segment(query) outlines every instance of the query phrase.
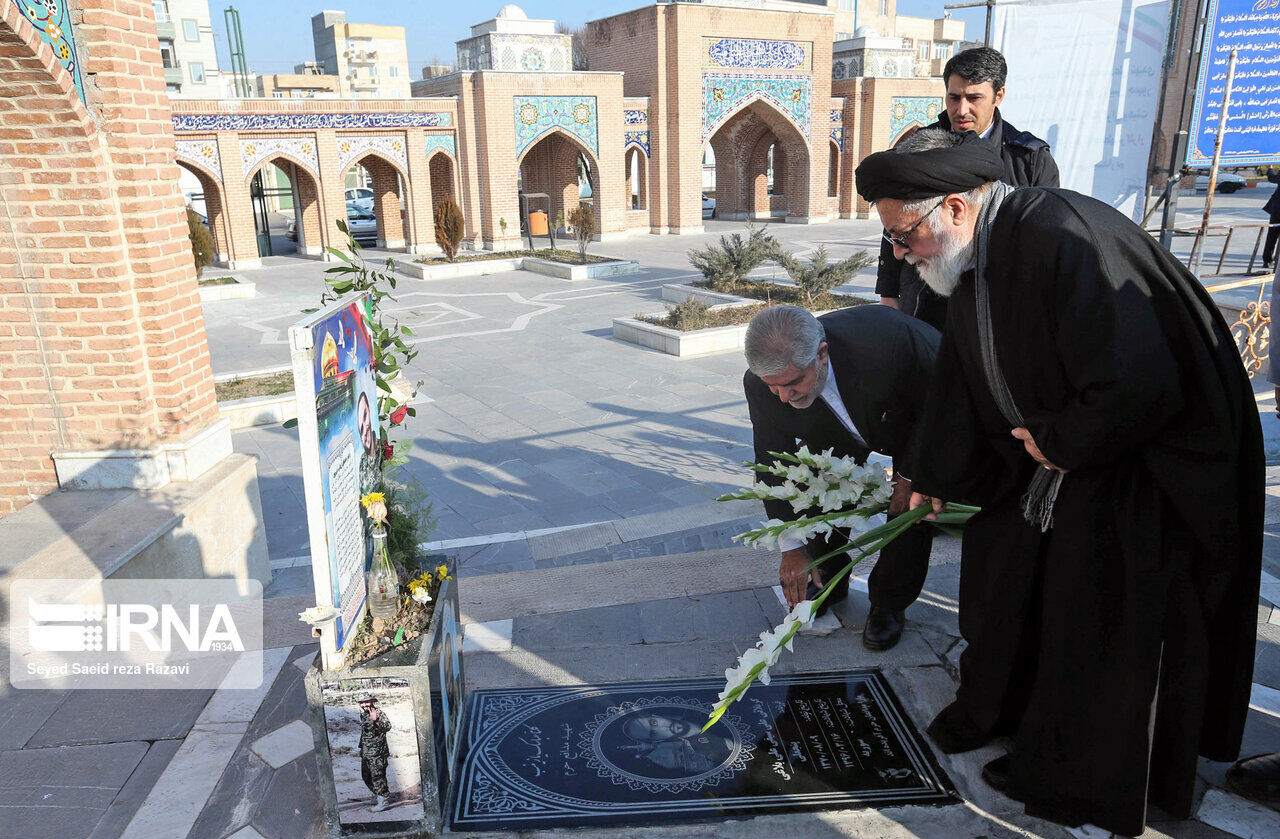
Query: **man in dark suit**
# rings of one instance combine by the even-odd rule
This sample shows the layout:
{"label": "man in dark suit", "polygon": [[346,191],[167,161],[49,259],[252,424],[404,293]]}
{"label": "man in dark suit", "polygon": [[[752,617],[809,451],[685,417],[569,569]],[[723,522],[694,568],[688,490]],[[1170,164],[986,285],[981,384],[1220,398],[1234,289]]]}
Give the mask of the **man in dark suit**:
{"label": "man in dark suit", "polygon": [[[1031,133],[1019,130],[1004,120],[998,107],[1004,97],[1007,65],[1001,53],[991,47],[977,47],[957,53],[945,64],[943,76],[946,89],[945,111],[933,126],[960,133],[973,131],[1000,154],[1004,167],[1003,181],[1013,186],[1059,187],[1059,173],[1048,144]],[[941,331],[946,321],[947,299],[934,292],[920,277],[915,267],[895,256],[892,243],[882,242],[876,290],[881,296],[881,302],[925,320]]]}
{"label": "man in dark suit", "polygon": [[[1269,214],[1270,227],[1268,231],[1263,250],[1264,269],[1274,268],[1277,258],[1277,246],[1280,242],[1280,186],[1272,194],[1263,209]],[[1280,184],[1280,173],[1274,172],[1272,168],[1268,167],[1266,174],[1269,183]]]}
{"label": "man in dark suit", "polygon": [[[776,463],[771,451],[793,453],[803,444],[815,453],[830,449],[863,463],[873,450],[905,462],[933,369],[941,333],[924,322],[885,306],[867,305],[839,310],[817,318],[804,309],[782,305],[765,309],[753,318],[744,341],[749,369],[743,380],[754,436],[755,460],[760,463]],[[897,644],[905,622],[904,609],[918,597],[927,574],[933,529],[923,524],[906,532],[883,550],[869,579],[871,610],[863,635],[864,646],[878,651]],[[848,556],[838,556],[807,572],[812,562],[846,541],[835,535],[801,544],[781,544],[780,581],[790,606],[815,594],[818,586],[847,563]],[[895,471],[890,516],[907,511],[910,497],[910,480]],[[776,499],[764,502],[768,516],[789,521],[799,517],[787,502]],[[827,602],[847,596],[849,578],[846,574]],[[777,484],[775,476],[760,476],[760,480]]]}

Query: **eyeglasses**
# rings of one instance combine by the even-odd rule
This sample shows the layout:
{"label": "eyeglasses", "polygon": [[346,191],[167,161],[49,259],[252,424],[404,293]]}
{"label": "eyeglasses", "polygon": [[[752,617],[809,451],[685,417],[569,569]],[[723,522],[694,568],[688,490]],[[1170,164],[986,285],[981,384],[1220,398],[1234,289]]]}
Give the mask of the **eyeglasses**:
{"label": "eyeglasses", "polygon": [[899,247],[906,249],[910,248],[908,240],[919,226],[935,211],[945,203],[945,197],[935,205],[904,233],[900,236],[891,236],[887,229],[882,230],[882,237],[893,245]]}

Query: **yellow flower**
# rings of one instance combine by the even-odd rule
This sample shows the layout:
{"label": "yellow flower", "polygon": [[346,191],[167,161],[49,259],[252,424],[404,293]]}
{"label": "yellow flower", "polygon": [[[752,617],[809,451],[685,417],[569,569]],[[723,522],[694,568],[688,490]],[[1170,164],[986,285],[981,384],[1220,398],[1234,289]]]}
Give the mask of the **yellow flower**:
{"label": "yellow flower", "polygon": [[370,492],[361,497],[360,502],[366,511],[373,502],[385,502],[385,495],[380,492]]}
{"label": "yellow flower", "polygon": [[452,579],[448,573],[448,569],[446,565],[439,565],[436,570],[436,574],[441,581],[448,579]]}

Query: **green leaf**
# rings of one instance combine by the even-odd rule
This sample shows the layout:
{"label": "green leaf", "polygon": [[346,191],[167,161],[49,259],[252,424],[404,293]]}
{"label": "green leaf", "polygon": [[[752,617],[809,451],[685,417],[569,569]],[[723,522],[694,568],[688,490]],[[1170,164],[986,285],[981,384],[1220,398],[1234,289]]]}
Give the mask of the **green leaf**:
{"label": "green leaf", "polygon": [[402,326],[400,327],[402,334],[410,336],[414,336],[415,333],[407,326]]}
{"label": "green leaf", "polygon": [[353,261],[343,252],[332,247],[326,247],[325,250],[337,258],[349,264],[353,264]]}
{"label": "green leaf", "polygon": [[289,429],[297,427],[298,422],[297,418],[293,418],[285,421],[281,424],[283,428]]}
{"label": "green leaf", "polygon": [[381,390],[385,392],[390,393],[392,390],[391,386],[384,380],[380,377],[376,379],[377,387]]}

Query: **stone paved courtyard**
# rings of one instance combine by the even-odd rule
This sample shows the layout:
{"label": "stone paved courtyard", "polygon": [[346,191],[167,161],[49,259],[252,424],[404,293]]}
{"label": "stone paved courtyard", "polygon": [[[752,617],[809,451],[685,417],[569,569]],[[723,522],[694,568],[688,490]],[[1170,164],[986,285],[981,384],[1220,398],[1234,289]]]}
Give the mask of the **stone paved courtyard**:
{"label": "stone paved courtyard", "polygon": [[[432,548],[459,557],[468,688],[716,676],[784,613],[771,587],[776,581],[776,557],[736,547],[730,537],[759,518],[754,504],[714,502],[716,495],[745,484],[751,437],[742,396],[739,352],[682,360],[612,340],[610,319],[660,309],[660,286],[691,279],[684,252],[737,225],[709,223],[706,237],[647,237],[595,246],[594,251],[639,259],[641,273],[607,280],[570,282],[523,272],[432,282],[400,278],[399,304],[422,349],[410,376],[424,381],[417,417],[407,426],[415,441],[409,471],[428,490],[440,521]],[[259,691],[71,692],[53,695],[2,689],[0,708],[0,836],[287,839],[322,836],[322,816],[301,677],[316,650],[295,613],[313,603],[296,432],[266,425],[235,433],[236,451],[256,455],[274,580],[267,594],[267,680]],[[998,747],[940,759],[967,802],[956,806],[833,811],[674,827],[581,831],[599,837],[1046,837],[1089,836],[1025,817],[1020,806],[984,786],[977,773]],[[884,655],[864,651],[858,639],[867,608],[864,583],[835,611],[841,627],[827,636],[803,638],[779,667],[785,672],[880,666],[920,728],[952,697],[960,644],[956,623],[959,543],[945,538],[936,544],[928,583],[900,645]],[[215,373],[249,372],[288,365],[287,329],[302,309],[318,305],[324,264],[280,257],[247,277],[258,285],[258,298],[205,305]],[[1280,530],[1280,466],[1268,469],[1268,530],[1254,697],[1244,754],[1280,750]],[[1180,823],[1153,812],[1147,836],[1192,839],[1280,835],[1280,813],[1230,797],[1219,788],[1226,765],[1202,763],[1203,800],[1197,819]],[[770,228],[798,251],[826,242],[834,257],[877,244],[879,226],[865,221]],[[1269,439],[1280,439],[1272,404],[1258,385]],[[872,274],[864,271],[849,288],[871,298]]]}

